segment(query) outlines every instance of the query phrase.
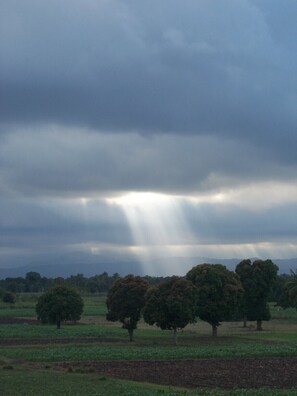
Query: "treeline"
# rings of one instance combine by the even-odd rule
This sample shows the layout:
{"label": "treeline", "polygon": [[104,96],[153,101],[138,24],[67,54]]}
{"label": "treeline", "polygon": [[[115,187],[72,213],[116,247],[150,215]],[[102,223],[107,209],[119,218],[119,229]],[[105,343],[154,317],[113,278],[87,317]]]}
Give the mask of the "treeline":
{"label": "treeline", "polygon": [[[253,262],[247,259],[240,262],[232,272],[223,265],[219,264],[200,264],[195,266],[183,276],[162,277],[144,277],[129,275],[121,278],[118,273],[111,276],[106,273],[87,279],[81,274],[64,279],[60,278],[52,279],[53,283],[43,284],[40,274],[32,272],[25,275],[24,291],[41,291],[40,288],[46,286],[50,288],[39,296],[36,309],[38,319],[43,323],[55,323],[59,329],[61,322],[67,320],[78,321],[83,311],[83,300],[78,291],[89,290],[88,285],[95,280],[97,288],[92,291],[108,291],[106,300],[107,310],[106,319],[110,321],[119,321],[124,329],[128,330],[130,342],[133,340],[133,334],[141,317],[150,325],[156,325],[162,329],[172,330],[177,343],[177,330],[182,329],[189,323],[195,322],[197,318],[210,324],[212,328],[212,334],[216,337],[218,328],[222,322],[243,320],[245,328],[247,321],[256,321],[258,331],[262,330],[262,322],[270,319],[269,302],[271,298],[283,308],[293,307],[297,308],[297,273],[292,270],[290,276],[282,275],[277,277],[278,267],[270,260],[257,260]],[[104,288],[98,288],[98,280],[104,280]],[[8,299],[10,291],[6,290],[5,298]],[[5,281],[10,282],[9,277]]]}
{"label": "treeline", "polygon": [[[58,277],[54,278],[41,276],[40,273],[31,271],[27,273],[24,277],[8,277],[4,279],[0,279],[0,299],[6,302],[12,302],[16,299],[9,294],[3,292],[8,292],[13,294],[22,293],[32,293],[36,292],[41,293],[46,291],[57,285],[66,285],[74,288],[81,294],[90,294],[107,293],[116,280],[121,276],[117,273],[110,275],[106,272],[96,275],[90,277],[86,277],[81,273],[67,277]],[[290,274],[285,274],[277,275],[272,279],[267,300],[269,302],[278,302],[284,300],[283,293],[285,284],[294,277],[292,273]],[[144,276],[143,279],[151,286],[157,285],[172,277],[162,277]],[[243,260],[237,267],[242,267],[243,263],[249,262],[249,260]]]}
{"label": "treeline", "polygon": [[[111,321],[120,321],[124,329],[128,330],[130,342],[133,340],[133,334],[141,315],[146,323],[157,326],[164,330],[172,330],[177,342],[177,330],[182,329],[189,323],[196,322],[196,317],[211,324],[213,337],[217,335],[218,326],[225,321],[243,320],[246,327],[246,321],[256,321],[258,331],[262,331],[262,321],[270,319],[268,299],[273,283],[277,277],[278,267],[270,260],[255,260],[253,263],[248,259],[240,262],[236,267],[235,272],[229,270],[221,264],[201,264],[194,267],[182,277],[174,276],[155,286],[149,286],[143,278],[131,275],[117,279],[108,292],[106,303],[108,311],[106,318]],[[288,293],[285,301],[290,306],[294,306],[295,302]],[[286,293],[287,282],[280,294]]]}
{"label": "treeline", "polygon": [[[100,293],[105,293],[109,290],[111,285],[121,276],[117,273],[110,275],[106,272],[87,278],[81,273],[67,277],[68,278],[59,277],[53,278],[43,277],[37,272],[27,272],[26,277],[10,277],[0,280],[0,289],[13,293],[27,293],[44,292],[57,285],[61,285],[61,284],[73,287],[81,293],[93,294]],[[159,284],[165,279],[162,277],[158,277],[144,276],[143,278],[151,285]]]}

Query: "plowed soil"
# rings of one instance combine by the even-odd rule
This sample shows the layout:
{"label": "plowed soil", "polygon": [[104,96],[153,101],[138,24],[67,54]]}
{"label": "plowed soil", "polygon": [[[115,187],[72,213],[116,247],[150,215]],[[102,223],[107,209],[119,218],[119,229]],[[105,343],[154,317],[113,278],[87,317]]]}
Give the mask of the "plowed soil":
{"label": "plowed soil", "polygon": [[[55,363],[51,365],[52,369],[79,372],[92,372],[98,375],[151,383],[189,388],[199,387],[228,389],[235,388],[252,388],[269,387],[286,388],[297,387],[297,358],[248,358],[238,359],[208,359],[165,361],[137,361],[71,362]],[[0,345],[15,345],[53,344],[77,343],[78,340],[66,339],[13,339],[5,338],[0,341]],[[9,323],[38,323],[36,319],[0,317],[0,324]],[[79,343],[102,342],[116,342],[116,339],[108,339],[87,338],[79,339]],[[215,340],[208,338],[202,338],[199,342],[212,342]],[[41,368],[42,363],[31,363],[32,367]],[[28,364],[28,362],[22,361],[21,363]]]}
{"label": "plowed soil", "polygon": [[0,325],[3,324],[37,324],[39,323],[37,319],[28,318],[12,317],[0,317]]}
{"label": "plowed soil", "polygon": [[144,382],[149,382],[157,384],[192,388],[201,387],[229,389],[234,388],[250,388],[269,387],[288,388],[297,386],[297,358],[271,358],[253,359],[210,359],[167,361],[117,361],[95,362],[84,362],[62,363],[55,365],[55,369],[73,371],[95,372],[101,375]]}

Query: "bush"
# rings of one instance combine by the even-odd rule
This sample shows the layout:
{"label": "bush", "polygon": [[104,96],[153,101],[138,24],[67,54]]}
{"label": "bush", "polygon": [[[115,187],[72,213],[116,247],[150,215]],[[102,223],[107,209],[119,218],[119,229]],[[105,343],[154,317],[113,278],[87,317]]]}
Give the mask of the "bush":
{"label": "bush", "polygon": [[2,301],[5,303],[9,303],[14,304],[16,301],[16,296],[12,293],[8,291],[4,292],[4,293],[2,297]]}

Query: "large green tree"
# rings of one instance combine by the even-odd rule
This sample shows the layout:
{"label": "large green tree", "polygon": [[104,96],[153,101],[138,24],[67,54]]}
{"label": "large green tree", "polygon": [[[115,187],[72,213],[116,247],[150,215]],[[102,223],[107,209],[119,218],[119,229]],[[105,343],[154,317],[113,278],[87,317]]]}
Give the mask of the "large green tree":
{"label": "large green tree", "polygon": [[272,284],[276,279],[278,268],[271,260],[255,260],[252,264],[250,260],[244,260],[238,264],[236,268],[236,272],[239,276],[242,282],[244,289],[244,296],[243,298],[244,304],[242,308],[242,316],[248,320],[256,321],[257,325],[256,329],[261,332],[262,328],[262,320],[270,320],[270,313],[268,303],[268,298]]}
{"label": "large green tree", "polygon": [[229,320],[233,318],[239,306],[243,292],[242,286],[238,276],[233,272],[229,271],[226,267],[220,264],[201,264],[194,267],[187,273],[186,277],[197,287],[198,291],[197,313],[200,319],[209,323],[212,327],[212,335],[217,337],[217,329],[220,324],[220,322]]}
{"label": "large green tree", "polygon": [[40,296],[37,302],[36,309],[38,319],[43,323],[52,323],[56,324],[58,330],[60,329],[62,320],[63,321],[69,320],[74,321],[79,320],[83,311],[83,301],[80,295],[74,290],[66,286],[62,285],[59,285],[49,290]]}
{"label": "large green tree", "polygon": [[32,271],[27,273],[26,272],[25,283],[25,291],[28,292],[39,292],[43,290],[43,284],[41,275],[37,272]]}
{"label": "large green tree", "polygon": [[279,298],[278,303],[278,305],[285,309],[288,308],[292,307],[297,309],[297,271],[291,270],[291,275],[287,277],[287,279],[283,287],[283,289],[282,293]]}
{"label": "large green tree", "polygon": [[197,306],[197,291],[194,285],[190,281],[180,277],[171,277],[160,284],[148,290],[146,297],[146,303],[143,312],[144,320],[151,325],[155,324],[163,330],[173,330],[175,345],[177,342],[177,330],[182,329],[189,323],[195,321]]}
{"label": "large green tree", "polygon": [[249,312],[251,303],[250,299],[250,295],[252,291],[253,287],[253,269],[251,264],[251,260],[247,259],[241,261],[236,267],[236,272],[238,275],[242,284],[244,291],[243,295],[239,309],[239,317],[243,319],[243,327],[247,327],[247,319]]}
{"label": "large green tree", "polygon": [[141,311],[145,303],[145,297],[148,287],[148,283],[142,278],[138,276],[128,275],[125,277],[117,279],[111,287],[108,293],[106,303],[108,311],[106,317],[110,321],[119,321],[122,323],[122,327],[128,331],[130,341],[133,341],[134,330],[137,328],[137,324],[141,316]]}

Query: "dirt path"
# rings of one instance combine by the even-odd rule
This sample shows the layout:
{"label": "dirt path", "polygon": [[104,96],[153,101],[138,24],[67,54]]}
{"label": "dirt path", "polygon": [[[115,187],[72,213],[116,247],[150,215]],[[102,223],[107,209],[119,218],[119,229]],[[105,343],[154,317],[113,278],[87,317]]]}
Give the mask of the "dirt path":
{"label": "dirt path", "polygon": [[39,323],[37,319],[22,317],[0,317],[0,325],[3,324],[37,324]]}

